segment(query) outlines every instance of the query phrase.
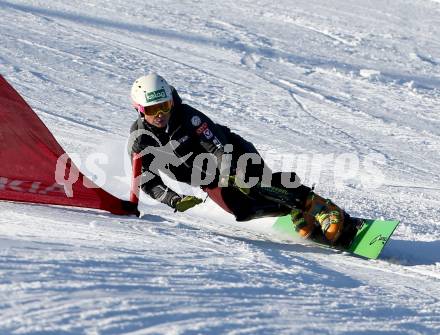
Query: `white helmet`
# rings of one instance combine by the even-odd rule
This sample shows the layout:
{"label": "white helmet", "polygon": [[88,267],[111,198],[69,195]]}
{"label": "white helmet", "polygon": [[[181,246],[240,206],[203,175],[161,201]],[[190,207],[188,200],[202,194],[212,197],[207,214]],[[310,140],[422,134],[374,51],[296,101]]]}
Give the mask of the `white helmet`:
{"label": "white helmet", "polygon": [[151,106],[160,103],[172,100],[172,92],[171,88],[165,80],[165,79],[158,75],[154,73],[139,78],[133,83],[131,91],[131,97],[135,106]]}

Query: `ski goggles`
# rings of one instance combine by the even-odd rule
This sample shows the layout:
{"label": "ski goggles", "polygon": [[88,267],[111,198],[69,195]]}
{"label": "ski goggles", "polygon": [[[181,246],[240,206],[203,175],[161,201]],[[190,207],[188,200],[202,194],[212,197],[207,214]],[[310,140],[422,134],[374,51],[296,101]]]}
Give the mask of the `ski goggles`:
{"label": "ski goggles", "polygon": [[172,100],[169,100],[164,102],[149,106],[143,106],[139,104],[134,103],[134,107],[138,110],[139,113],[150,116],[157,116],[159,113],[166,114],[170,113],[173,106],[173,104]]}

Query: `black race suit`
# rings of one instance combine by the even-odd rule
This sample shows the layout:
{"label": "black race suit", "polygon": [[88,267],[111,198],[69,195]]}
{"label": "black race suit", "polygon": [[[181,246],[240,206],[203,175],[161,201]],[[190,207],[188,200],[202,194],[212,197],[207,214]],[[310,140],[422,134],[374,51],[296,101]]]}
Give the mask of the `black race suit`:
{"label": "black race suit", "polygon": [[[303,185],[293,189],[289,189],[290,201],[273,201],[254,192],[249,196],[245,195],[235,187],[230,186],[218,188],[220,175],[224,175],[222,160],[225,156],[225,149],[232,159],[226,174],[236,175],[237,169],[237,162],[240,156],[245,153],[257,154],[261,158],[256,149],[252,144],[233,132],[228,127],[214,123],[204,114],[188,105],[183,104],[175,89],[173,89],[174,105],[167,128],[158,128],[148,124],[141,116],[132,124],[129,144],[130,154],[142,152],[142,169],[144,176],[141,187],[143,191],[153,198],[174,208],[176,203],[182,196],[166,186],[159,175],[159,170],[176,180],[194,186],[201,186],[215,202],[234,215],[238,221],[242,221],[263,216],[283,215],[289,212],[291,207],[302,207],[311,189]],[[261,177],[264,171],[272,176],[272,186],[281,186],[280,179],[280,173],[272,173],[262,159],[260,163],[254,164],[249,163],[246,170],[246,178],[253,177]],[[200,158],[200,153],[210,157],[217,169],[208,168],[207,161],[203,164]],[[192,178],[194,168],[199,178]]]}

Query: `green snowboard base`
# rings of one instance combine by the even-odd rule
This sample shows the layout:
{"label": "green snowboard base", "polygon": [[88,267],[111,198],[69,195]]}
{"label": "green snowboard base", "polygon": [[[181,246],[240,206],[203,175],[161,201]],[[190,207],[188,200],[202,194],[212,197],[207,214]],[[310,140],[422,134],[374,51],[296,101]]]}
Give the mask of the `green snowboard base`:
{"label": "green snowboard base", "polygon": [[[357,223],[358,229],[353,231],[353,235],[345,246],[337,245],[333,246],[323,240],[315,241],[319,244],[328,247],[344,251],[360,256],[371,259],[377,259],[389,239],[400,222],[393,220],[389,221],[354,218],[353,220]],[[293,226],[290,215],[286,215],[278,218],[273,226],[276,231],[292,236],[299,236]]]}

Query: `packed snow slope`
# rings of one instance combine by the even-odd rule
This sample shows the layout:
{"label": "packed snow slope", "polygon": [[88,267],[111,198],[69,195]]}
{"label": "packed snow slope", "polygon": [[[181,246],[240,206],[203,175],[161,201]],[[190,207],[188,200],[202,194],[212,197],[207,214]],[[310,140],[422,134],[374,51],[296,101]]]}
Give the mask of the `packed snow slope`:
{"label": "packed snow slope", "polygon": [[92,0],[85,2],[66,1],[0,1],[0,72],[23,95],[83,171],[88,174],[87,158],[100,153],[107,155],[100,165],[108,175],[103,187],[124,198],[128,195],[127,159],[124,148],[129,128],[136,115],[130,106],[129,93],[133,79],[150,72],[158,72],[176,87],[185,101],[254,143],[275,170],[297,170],[304,182],[338,203],[353,215],[401,220],[401,224],[379,260],[368,261],[276,235],[270,228],[272,220],[266,219],[239,224],[209,201],[181,215],[143,197],[141,219],[118,217],[98,211],[0,202],[0,334],[15,334],[435,334],[440,333],[440,187],[440,2],[424,0],[238,1],[146,1]]}

